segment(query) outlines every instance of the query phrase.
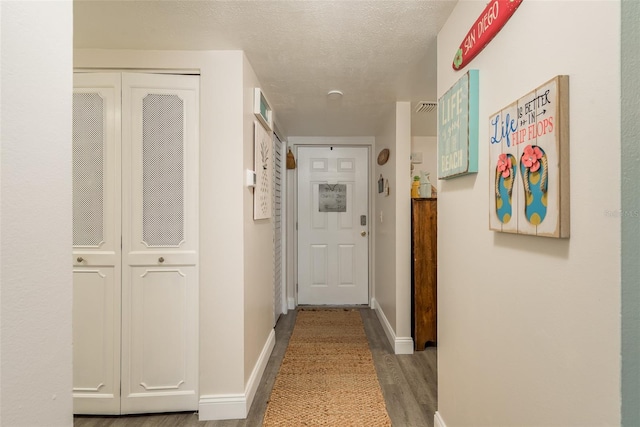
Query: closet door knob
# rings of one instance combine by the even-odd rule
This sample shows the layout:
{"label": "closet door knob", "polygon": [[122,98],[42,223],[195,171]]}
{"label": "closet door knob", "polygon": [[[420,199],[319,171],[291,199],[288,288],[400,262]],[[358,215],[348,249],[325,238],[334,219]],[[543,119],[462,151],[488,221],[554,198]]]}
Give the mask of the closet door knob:
{"label": "closet door knob", "polygon": [[77,258],[77,262],[80,263],[84,261],[84,258],[80,256],[78,257]]}
{"label": "closet door knob", "polygon": [[159,257],[158,262],[160,263],[162,263],[166,260],[162,257]]}

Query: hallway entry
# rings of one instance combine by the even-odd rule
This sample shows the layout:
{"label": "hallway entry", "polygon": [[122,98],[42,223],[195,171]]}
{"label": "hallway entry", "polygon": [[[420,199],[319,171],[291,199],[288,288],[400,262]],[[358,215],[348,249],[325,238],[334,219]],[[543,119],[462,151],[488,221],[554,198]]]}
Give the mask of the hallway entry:
{"label": "hallway entry", "polygon": [[74,412],[82,414],[122,414],[195,410],[198,404],[198,182],[199,76],[128,73],[76,73],[74,77],[73,113],[73,380]]}
{"label": "hallway entry", "polygon": [[332,147],[299,147],[298,152],[297,192],[298,236],[298,304],[327,305],[369,304],[368,262],[369,258],[368,168],[368,147]]}

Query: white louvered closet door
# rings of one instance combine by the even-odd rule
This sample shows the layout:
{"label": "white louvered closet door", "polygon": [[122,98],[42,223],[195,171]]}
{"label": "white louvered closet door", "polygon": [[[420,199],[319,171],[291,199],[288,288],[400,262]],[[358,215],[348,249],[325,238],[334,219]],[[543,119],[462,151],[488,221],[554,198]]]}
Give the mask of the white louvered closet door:
{"label": "white louvered closet door", "polygon": [[74,413],[105,414],[120,414],[120,293],[121,263],[120,240],[120,116],[120,76],[116,74],[75,74],[74,79],[72,141],[73,147],[73,373]]}
{"label": "white louvered closet door", "polygon": [[282,234],[283,226],[283,199],[284,151],[283,144],[274,132],[273,141],[273,175],[273,199],[272,207],[273,211],[274,241],[274,326],[283,312],[283,238]]}
{"label": "white louvered closet door", "polygon": [[122,413],[195,410],[198,406],[198,199],[198,76],[123,74],[122,115],[132,119],[123,121],[123,219],[122,344]]}

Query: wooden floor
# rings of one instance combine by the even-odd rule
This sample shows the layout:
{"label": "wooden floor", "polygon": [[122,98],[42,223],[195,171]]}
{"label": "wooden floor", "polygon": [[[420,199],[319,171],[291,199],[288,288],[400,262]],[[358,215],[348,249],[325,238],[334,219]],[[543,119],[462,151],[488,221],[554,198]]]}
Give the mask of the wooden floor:
{"label": "wooden floor", "polygon": [[[361,314],[388,411],[394,427],[433,427],[434,412],[437,408],[437,356],[436,349],[432,347],[412,355],[395,355],[386,337],[383,329],[374,311],[367,308],[361,308]],[[205,421],[199,422],[197,413],[164,414],[116,417],[75,416],[74,427],[184,427],[257,427],[261,426],[269,396],[286,349],[296,319],[296,311],[290,311],[287,315],[281,316],[276,328],[276,344],[268,363],[248,416],[246,420]]]}

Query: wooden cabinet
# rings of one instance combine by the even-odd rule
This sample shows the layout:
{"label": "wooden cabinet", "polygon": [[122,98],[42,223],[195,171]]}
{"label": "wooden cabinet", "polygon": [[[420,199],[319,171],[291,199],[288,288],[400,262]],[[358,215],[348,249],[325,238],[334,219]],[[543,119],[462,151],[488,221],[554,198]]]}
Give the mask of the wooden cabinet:
{"label": "wooden cabinet", "polygon": [[415,344],[415,350],[422,350],[429,345],[436,345],[437,341],[437,198],[412,199],[412,216],[411,220],[412,234],[412,334]]}

